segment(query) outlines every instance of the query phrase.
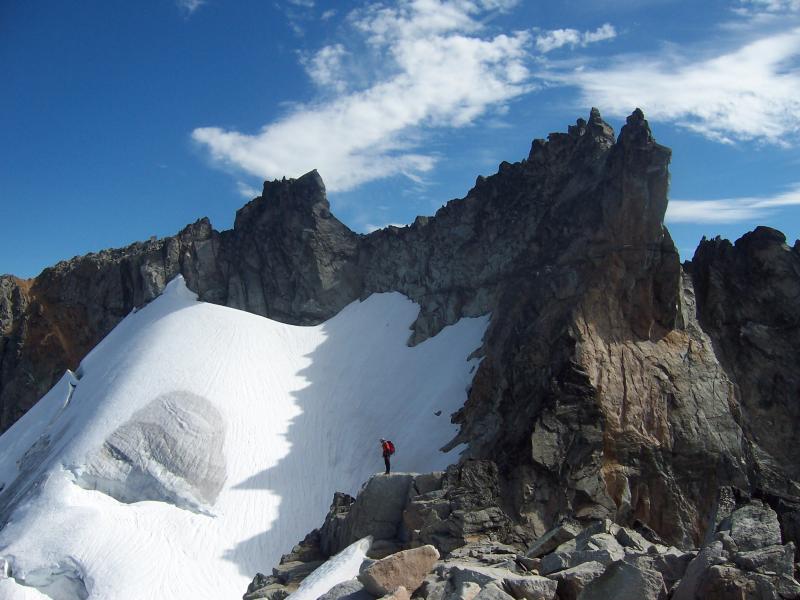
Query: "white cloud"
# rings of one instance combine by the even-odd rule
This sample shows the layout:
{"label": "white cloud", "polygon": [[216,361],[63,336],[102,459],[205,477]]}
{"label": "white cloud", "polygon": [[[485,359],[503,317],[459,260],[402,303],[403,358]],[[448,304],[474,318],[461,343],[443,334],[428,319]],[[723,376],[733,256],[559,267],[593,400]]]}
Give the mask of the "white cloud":
{"label": "white cloud", "polygon": [[751,220],[764,217],[775,210],[787,206],[800,205],[800,182],[789,189],[773,196],[767,197],[746,197],[712,200],[670,200],[665,219],[671,223],[687,222],[692,223],[727,223]]}
{"label": "white cloud", "polygon": [[298,7],[307,8],[313,8],[315,5],[315,0],[288,0],[290,4]]}
{"label": "white cloud", "polygon": [[236,181],[236,188],[238,193],[243,197],[250,199],[261,195],[261,191],[255,187],[242,181]]}
{"label": "white cloud", "polygon": [[603,107],[604,112],[624,116],[635,106],[640,106],[651,119],[671,121],[716,140],[729,143],[739,140],[757,140],[786,146],[786,134],[798,130],[800,123],[800,74],[797,69],[800,52],[800,27],[779,34],[761,37],[726,52],[699,59],[677,52],[663,52],[658,55],[637,55],[621,56],[609,66],[589,65],[580,68],[556,70],[550,73],[554,82],[579,86],[582,93],[581,102]]}
{"label": "white cloud", "polygon": [[304,66],[308,74],[317,85],[324,88],[331,88],[338,92],[344,92],[347,86],[344,74],[343,60],[348,54],[343,45],[338,43],[324,47],[310,57],[303,59]]}
{"label": "white cloud", "polygon": [[206,0],[176,0],[176,3],[181,10],[185,11],[186,14],[189,15],[193,14],[199,7],[205,4]]}
{"label": "white cloud", "polygon": [[800,0],[740,0],[743,8],[752,7],[752,10],[759,11],[764,11],[773,13],[784,12],[800,11]]}
{"label": "white cloud", "polygon": [[347,49],[345,45],[326,46],[304,64],[316,83],[328,82],[340,92],[327,101],[303,105],[252,134],[206,126],[193,130],[192,138],[207,148],[213,159],[261,177],[297,176],[317,167],[331,191],[351,189],[364,182],[398,174],[416,178],[433,168],[436,157],[419,152],[422,127],[461,127],[531,89],[527,49],[532,39],[528,32],[489,35],[483,20],[490,10],[508,9],[515,3],[510,0],[402,0],[391,5],[378,4],[352,13],[349,18],[355,40],[367,44],[376,66],[363,89],[341,93],[348,74],[336,72]]}
{"label": "white cloud", "polygon": [[614,27],[610,24],[606,23],[594,31],[585,31],[582,33],[578,30],[569,28],[552,30],[537,36],[535,41],[537,49],[544,54],[567,45],[574,47],[579,46],[584,47],[592,43],[612,39],[616,37],[617,33]]}

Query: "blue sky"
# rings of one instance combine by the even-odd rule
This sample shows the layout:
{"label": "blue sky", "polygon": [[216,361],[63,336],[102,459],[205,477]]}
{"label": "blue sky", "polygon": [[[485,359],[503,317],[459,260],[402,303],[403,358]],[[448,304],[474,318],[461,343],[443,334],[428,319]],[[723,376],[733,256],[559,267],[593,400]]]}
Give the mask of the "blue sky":
{"label": "blue sky", "polygon": [[532,139],[563,130],[595,105],[617,132],[635,106],[643,108],[658,141],[673,148],[671,202],[667,222],[683,258],[690,258],[702,235],[735,238],[762,223],[782,230],[792,244],[800,235],[800,186],[798,140],[800,125],[800,0],[675,1],[671,0],[522,1],[506,0],[411,0],[384,2],[170,0],[53,2],[0,2],[0,206],[5,224],[0,242],[0,271],[28,278],[61,259],[175,232],[204,215],[219,229],[231,228],[236,209],[258,193],[264,178],[296,176],[316,167],[325,179],[334,213],[356,232],[412,221],[417,214],[429,215],[449,199],[464,196],[478,175],[494,174],[500,161],[526,158]]}

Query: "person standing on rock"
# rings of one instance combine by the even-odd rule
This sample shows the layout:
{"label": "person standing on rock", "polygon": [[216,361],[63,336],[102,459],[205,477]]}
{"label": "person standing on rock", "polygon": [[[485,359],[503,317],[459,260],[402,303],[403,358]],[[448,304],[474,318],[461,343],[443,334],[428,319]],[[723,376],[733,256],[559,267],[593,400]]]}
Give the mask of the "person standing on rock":
{"label": "person standing on rock", "polygon": [[393,453],[394,455],[395,449],[394,444],[389,440],[381,438],[380,442],[385,465],[385,473],[386,475],[390,474],[390,458]]}

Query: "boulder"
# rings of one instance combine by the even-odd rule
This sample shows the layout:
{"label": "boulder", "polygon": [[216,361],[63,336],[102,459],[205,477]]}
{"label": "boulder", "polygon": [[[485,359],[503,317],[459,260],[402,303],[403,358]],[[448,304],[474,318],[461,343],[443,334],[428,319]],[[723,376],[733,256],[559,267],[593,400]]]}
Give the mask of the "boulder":
{"label": "boulder", "polygon": [[467,582],[479,584],[482,588],[491,583],[496,583],[501,586],[506,576],[510,574],[508,570],[504,569],[472,565],[458,564],[452,566],[449,572],[449,576],[453,584],[457,588]]}
{"label": "boulder", "polygon": [[401,586],[413,593],[422,583],[424,578],[433,568],[439,556],[438,551],[432,546],[424,546],[418,548],[402,551],[380,560],[371,565],[358,575],[359,580],[369,592],[376,596],[381,597]]}
{"label": "boulder", "polygon": [[442,482],[444,475],[444,471],[437,471],[435,472],[427,473],[416,475],[413,482],[413,488],[416,495],[421,495],[436,491],[441,490],[442,486]]}
{"label": "boulder", "polygon": [[727,559],[727,554],[723,548],[723,544],[719,541],[716,541],[711,544],[703,548],[687,567],[685,574],[674,591],[671,600],[695,600],[703,596],[697,596],[698,591],[709,568],[715,565],[724,563]]}
{"label": "boulder", "polygon": [[474,600],[515,600],[507,593],[499,586],[493,583],[491,583],[481,589],[481,590],[474,598]]}
{"label": "boulder", "polygon": [[592,581],[601,575],[605,570],[607,566],[595,561],[580,564],[572,568],[560,571],[548,576],[557,583],[557,592],[559,600],[576,600],[584,588]]}
{"label": "boulder", "polygon": [[604,565],[608,565],[625,557],[625,550],[610,533],[597,533],[587,537],[579,537],[561,546],[554,552],[543,557],[540,570],[541,574],[546,575],[562,570],[573,567],[586,562],[598,562]]}
{"label": "boulder", "polygon": [[509,577],[505,577],[505,586],[517,600],[554,600],[559,583],[547,578],[534,575],[529,576]]}
{"label": "boulder", "polygon": [[556,549],[561,544],[574,538],[580,532],[580,528],[577,524],[566,522],[552,529],[538,539],[526,552],[526,556],[530,558],[537,558],[549,553]]}
{"label": "boulder", "polygon": [[415,592],[415,595],[426,600],[443,600],[450,597],[449,595],[452,594],[452,587],[447,580],[442,579],[437,575],[431,574],[426,576],[421,585]]}
{"label": "boulder", "polygon": [[648,552],[654,545],[635,530],[623,527],[620,527],[615,537],[618,542],[625,548],[640,552]]}
{"label": "boulder", "polygon": [[257,600],[261,599],[274,600],[282,600],[288,596],[289,592],[285,586],[279,583],[274,576],[266,576],[261,573],[257,573],[253,580],[249,585],[246,592],[243,596],[243,600]]}
{"label": "boulder", "polygon": [[467,582],[465,581],[458,586],[453,593],[448,596],[448,600],[472,600],[481,592],[481,586],[473,582]]}
{"label": "boulder", "polygon": [[401,586],[382,597],[382,600],[410,600],[411,596],[407,589]]}
{"label": "boulder", "polygon": [[526,556],[520,555],[516,555],[515,559],[517,563],[521,565],[528,571],[534,572],[538,572],[541,566],[541,559],[537,558],[531,558]]}
{"label": "boulder", "polygon": [[309,562],[295,561],[280,564],[273,568],[273,576],[282,584],[288,586],[296,586],[309,575],[318,567],[324,563],[324,561],[313,561]]}
{"label": "boulder", "polygon": [[546,575],[574,567],[587,562],[598,562],[603,565],[609,565],[614,562],[621,560],[625,557],[625,551],[621,549],[607,548],[599,548],[595,550],[576,550],[572,552],[554,552],[542,558],[542,567],[540,571],[542,575]]}
{"label": "boulder", "polygon": [[371,559],[381,559],[400,551],[403,550],[402,544],[391,540],[375,540],[366,555]]}
{"label": "boulder", "polygon": [[725,600],[734,599],[759,600],[763,598],[774,599],[782,598],[772,581],[766,576],[755,574],[750,574],[731,566],[719,565],[713,565],[704,573],[697,590],[696,600]]}
{"label": "boulder", "polygon": [[608,566],[603,574],[589,582],[579,595],[579,600],[607,600],[611,598],[615,600],[665,600],[667,596],[667,590],[663,579],[660,573],[652,568],[644,561],[629,562],[617,561]]}
{"label": "boulder", "polygon": [[734,511],[730,518],[730,535],[736,544],[739,551],[748,551],[755,550],[769,546],[779,545],[782,543],[780,527],[777,515],[769,506],[757,500],[752,500],[750,503]]}
{"label": "boulder", "polygon": [[333,506],[320,531],[320,547],[326,555],[334,555],[352,543],[371,534],[375,540],[392,540],[397,537],[414,475],[406,473],[395,473],[387,475],[372,476],[362,488],[354,502],[344,505],[349,496],[342,499],[342,506]]}
{"label": "boulder", "polygon": [[318,600],[374,600],[374,597],[365,590],[363,585],[356,578],[348,581],[340,583],[331,588],[328,592],[319,597]]}
{"label": "boulder", "polygon": [[739,552],[732,557],[733,562],[742,570],[756,572],[764,574],[771,574],[784,575],[791,578],[794,574],[794,565],[793,561],[795,549],[792,542],[783,546],[770,546],[747,552]]}
{"label": "boulder", "polygon": [[308,562],[313,561],[323,561],[328,557],[322,553],[320,546],[320,533],[317,528],[311,532],[288,553],[281,557],[280,563],[284,563],[296,561]]}
{"label": "boulder", "polygon": [[652,568],[662,574],[667,589],[671,589],[679,581],[683,578],[691,561],[695,558],[696,554],[682,552],[676,549],[673,549],[662,554],[648,555],[648,559]]}

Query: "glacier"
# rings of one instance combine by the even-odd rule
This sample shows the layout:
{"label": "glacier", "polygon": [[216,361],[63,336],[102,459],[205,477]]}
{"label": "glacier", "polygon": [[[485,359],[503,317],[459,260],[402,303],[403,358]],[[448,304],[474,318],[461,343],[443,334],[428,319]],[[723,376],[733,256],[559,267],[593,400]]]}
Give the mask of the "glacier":
{"label": "glacier", "polygon": [[391,438],[397,445],[393,471],[428,471],[442,469],[458,459],[459,447],[445,454],[439,450],[458,433],[448,416],[462,406],[479,360],[473,354],[480,346],[490,317],[465,318],[414,348],[406,344],[419,307],[400,293],[377,294],[349,305],[326,323],[310,327],[291,326],[227,307],[199,302],[179,276],[152,303],[129,315],[87,355],[75,373],[68,372],[28,413],[0,437],[0,599],[49,598],[53,600],[171,598],[239,599],[256,572],[266,572],[310,530],[320,525],[335,490],[354,494],[371,475],[384,469],[378,439]]}

